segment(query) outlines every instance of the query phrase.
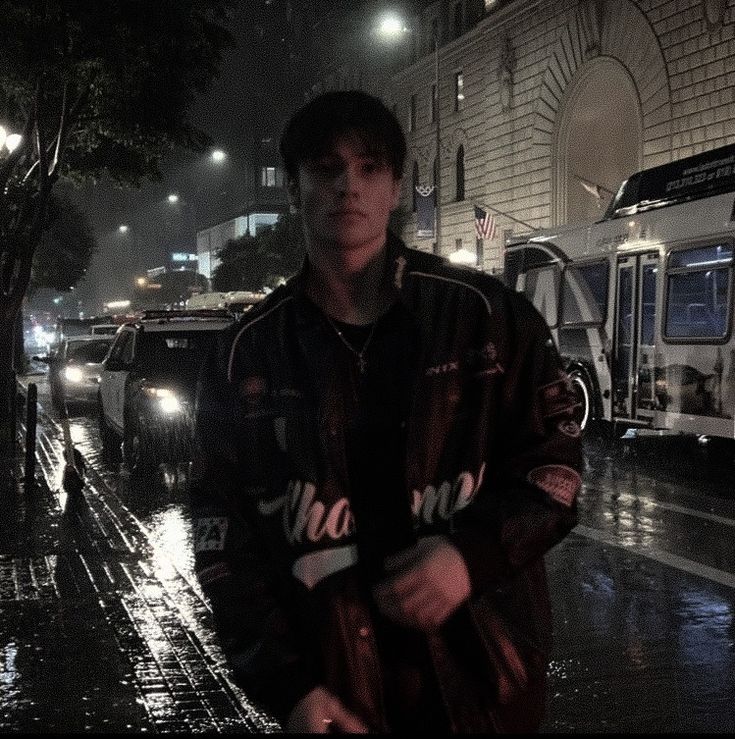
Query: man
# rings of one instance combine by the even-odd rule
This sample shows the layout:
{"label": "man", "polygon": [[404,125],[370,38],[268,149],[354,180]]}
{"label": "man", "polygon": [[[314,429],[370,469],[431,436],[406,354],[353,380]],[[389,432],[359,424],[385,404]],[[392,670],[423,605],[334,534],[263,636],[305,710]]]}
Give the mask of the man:
{"label": "man", "polygon": [[199,453],[192,493],[198,576],[217,618],[224,647],[243,688],[290,731],[325,732],[453,731],[535,731],[542,719],[551,617],[542,556],[575,525],[581,451],[570,386],[544,322],[527,300],[485,275],[405,247],[387,228],[391,211],[398,205],[406,146],[398,121],[379,100],[356,90],[319,95],[293,116],[281,140],[290,200],[301,213],[308,256],[300,273],[247,314],[226,335],[203,371],[198,404]]}

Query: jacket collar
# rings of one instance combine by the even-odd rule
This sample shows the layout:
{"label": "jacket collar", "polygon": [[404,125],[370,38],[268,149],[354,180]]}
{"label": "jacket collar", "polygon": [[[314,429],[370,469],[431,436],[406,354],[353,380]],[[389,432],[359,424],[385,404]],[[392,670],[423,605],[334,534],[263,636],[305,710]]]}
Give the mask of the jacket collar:
{"label": "jacket collar", "polygon": [[[403,241],[388,229],[386,245],[386,263],[393,272],[392,286],[396,297],[403,302],[405,286],[405,279],[409,272],[413,257],[417,252],[407,247]],[[314,309],[321,311],[306,294],[306,272],[308,268],[309,258],[306,254],[299,272],[287,281],[286,287],[293,296],[299,309],[298,314],[303,318],[314,313]]]}

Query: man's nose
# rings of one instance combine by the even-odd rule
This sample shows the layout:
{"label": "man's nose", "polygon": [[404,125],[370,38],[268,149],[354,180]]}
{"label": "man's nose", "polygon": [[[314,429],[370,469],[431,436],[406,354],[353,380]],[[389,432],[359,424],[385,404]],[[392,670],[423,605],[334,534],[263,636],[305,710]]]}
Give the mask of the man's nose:
{"label": "man's nose", "polygon": [[342,171],[337,179],[337,188],[340,194],[344,194],[349,195],[357,193],[359,186],[359,178],[357,168],[346,166]]}

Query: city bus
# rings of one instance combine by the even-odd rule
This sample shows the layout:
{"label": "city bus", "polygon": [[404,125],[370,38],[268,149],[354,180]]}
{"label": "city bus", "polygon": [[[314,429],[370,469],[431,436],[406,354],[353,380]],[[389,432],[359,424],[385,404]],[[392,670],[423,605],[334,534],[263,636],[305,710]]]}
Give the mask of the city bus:
{"label": "city bus", "polygon": [[600,221],[586,225],[544,229],[506,246],[504,278],[507,284],[526,295],[543,315],[551,329],[580,402],[578,422],[584,427],[594,421],[606,421],[636,435],[678,433],[698,435],[703,442],[711,437],[735,439],[735,339],[733,335],[733,259],[735,247],[735,145],[730,145],[636,173],[622,184]]}

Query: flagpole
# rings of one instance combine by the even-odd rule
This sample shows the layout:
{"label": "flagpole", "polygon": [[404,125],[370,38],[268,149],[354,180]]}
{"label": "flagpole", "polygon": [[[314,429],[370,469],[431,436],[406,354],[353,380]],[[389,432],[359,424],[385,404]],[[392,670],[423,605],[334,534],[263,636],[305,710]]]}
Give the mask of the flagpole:
{"label": "flagpole", "polygon": [[505,212],[493,207],[485,205],[484,203],[478,203],[479,206],[483,208],[494,212],[533,231],[538,230],[537,228],[508,214]]}
{"label": "flagpole", "polygon": [[440,136],[440,109],[441,105],[440,96],[439,49],[439,29],[437,23],[433,31],[434,40],[435,70],[436,106],[435,112],[436,126],[435,148],[436,166],[435,199],[436,216],[435,221],[435,237],[434,254],[441,254],[440,242],[441,224],[441,207],[440,196],[441,164],[440,155],[441,151]]}

